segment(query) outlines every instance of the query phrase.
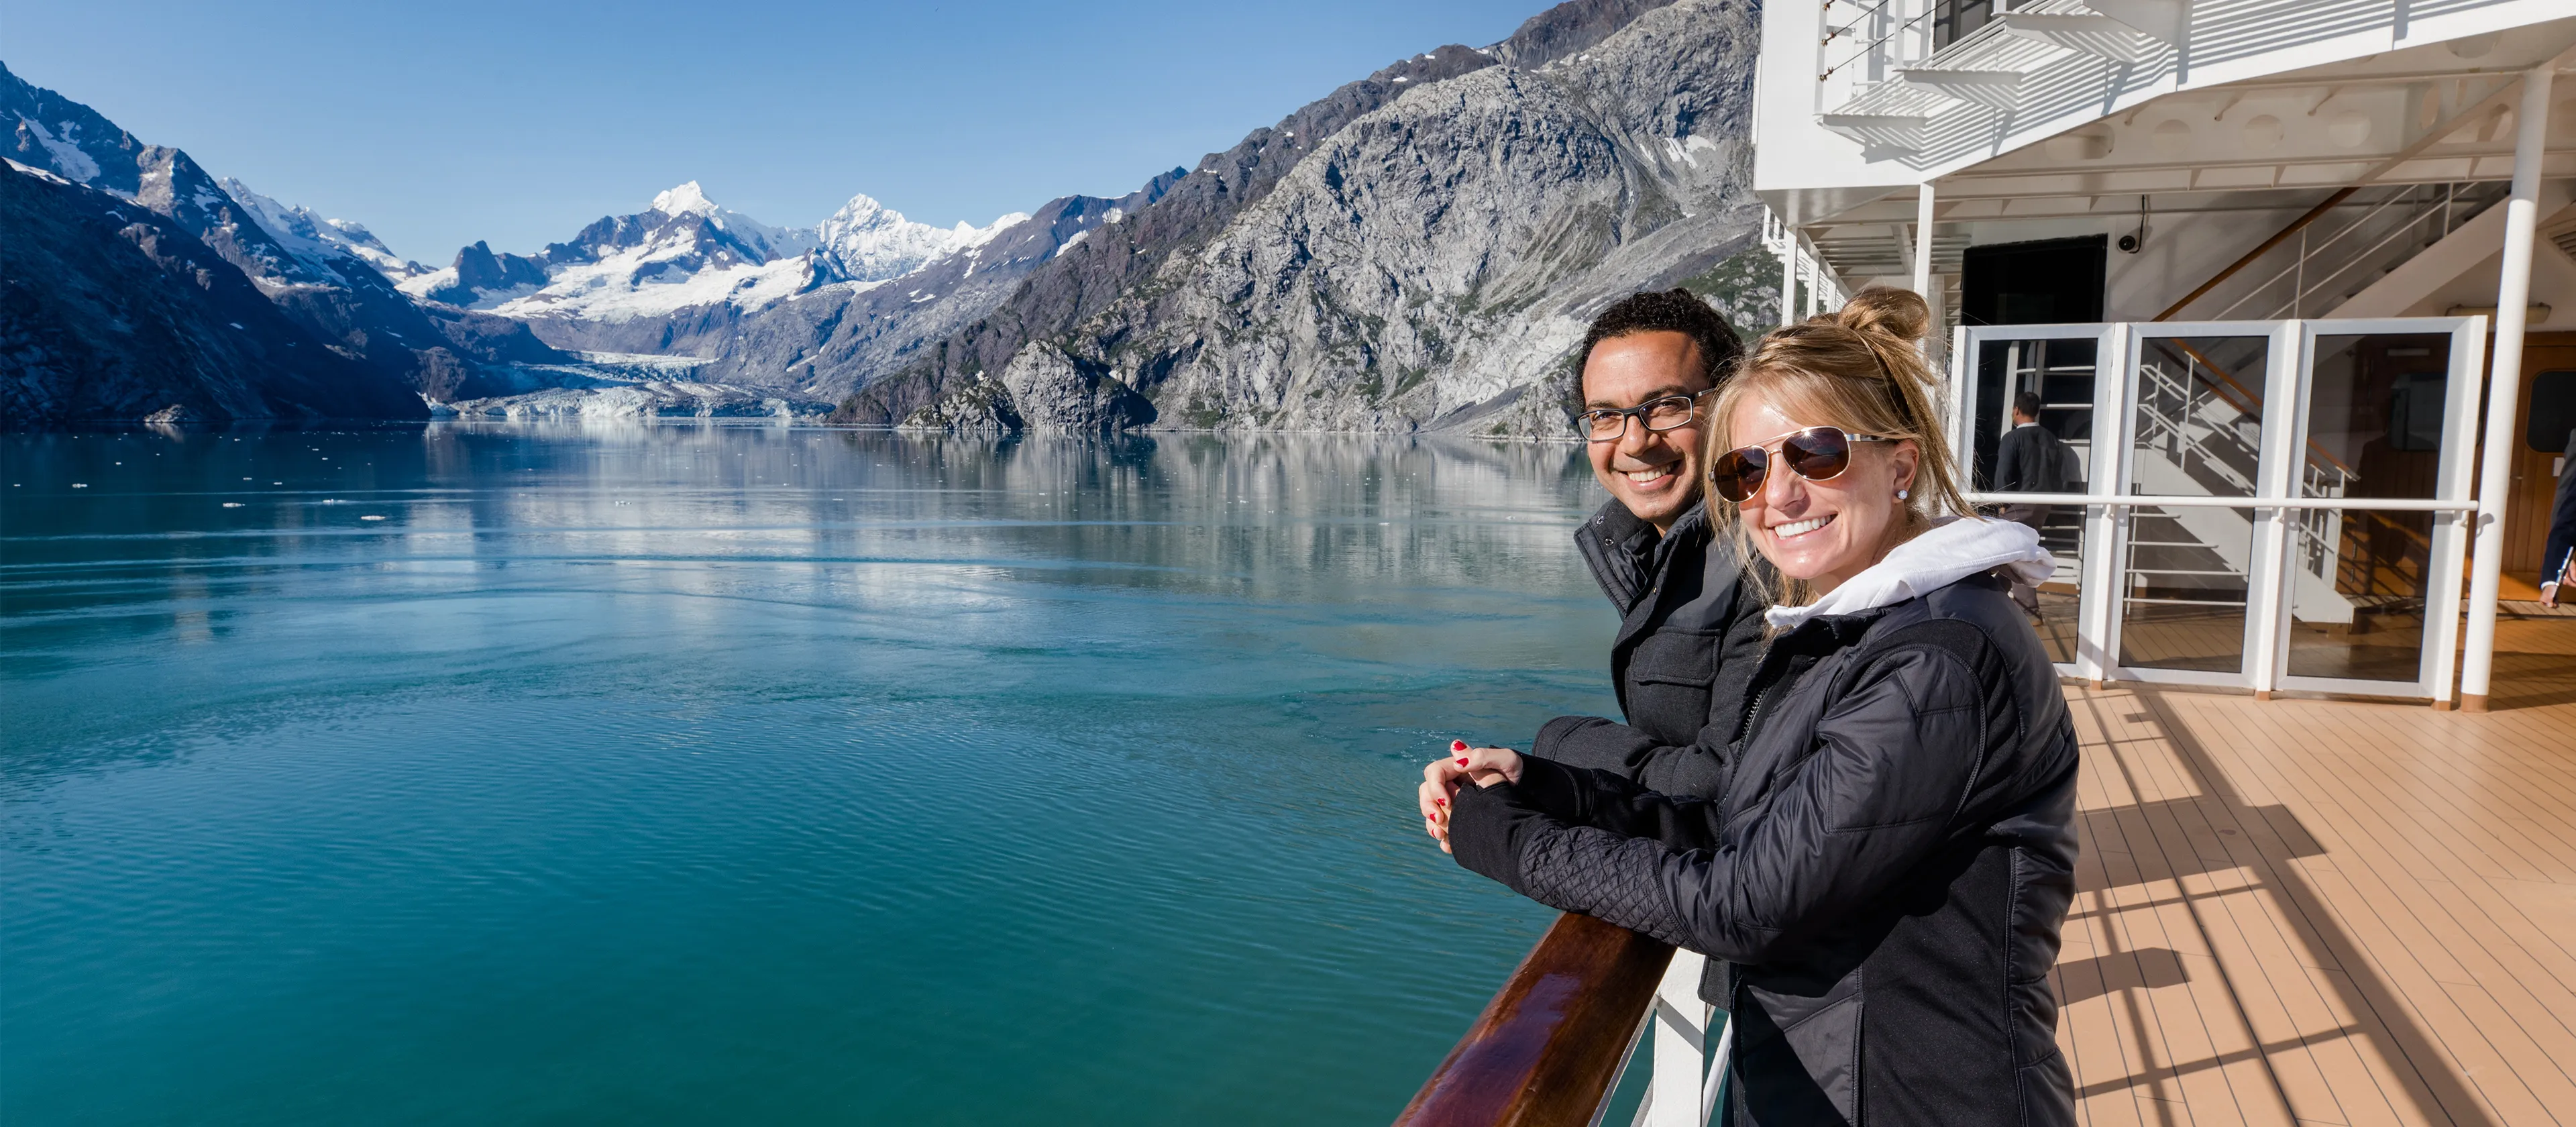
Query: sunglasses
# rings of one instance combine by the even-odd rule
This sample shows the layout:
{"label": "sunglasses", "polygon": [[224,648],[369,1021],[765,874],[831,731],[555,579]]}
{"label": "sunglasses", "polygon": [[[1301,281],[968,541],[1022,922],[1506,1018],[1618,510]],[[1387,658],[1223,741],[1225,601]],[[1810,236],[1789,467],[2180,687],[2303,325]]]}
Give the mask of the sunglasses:
{"label": "sunglasses", "polygon": [[[1780,449],[1779,457],[1797,476],[1810,481],[1824,481],[1837,477],[1849,468],[1851,443],[1891,441],[1887,437],[1853,433],[1830,427],[1815,427],[1790,433],[1775,440]],[[1726,500],[1740,504],[1761,491],[1769,468],[1768,443],[1737,448],[1718,457],[1710,469],[1711,486]]]}

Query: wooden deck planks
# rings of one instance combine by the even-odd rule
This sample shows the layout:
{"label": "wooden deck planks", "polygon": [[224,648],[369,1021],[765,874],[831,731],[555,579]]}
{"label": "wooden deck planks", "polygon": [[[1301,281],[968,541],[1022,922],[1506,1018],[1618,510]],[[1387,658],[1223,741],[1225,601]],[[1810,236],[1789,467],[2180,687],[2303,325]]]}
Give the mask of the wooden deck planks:
{"label": "wooden deck planks", "polygon": [[2472,716],[2420,708],[2124,687],[2067,690],[2087,756],[2080,779],[2083,858],[2058,981],[2066,1002],[2059,1034],[2075,1073],[2083,1123],[2576,1124],[2576,700]]}

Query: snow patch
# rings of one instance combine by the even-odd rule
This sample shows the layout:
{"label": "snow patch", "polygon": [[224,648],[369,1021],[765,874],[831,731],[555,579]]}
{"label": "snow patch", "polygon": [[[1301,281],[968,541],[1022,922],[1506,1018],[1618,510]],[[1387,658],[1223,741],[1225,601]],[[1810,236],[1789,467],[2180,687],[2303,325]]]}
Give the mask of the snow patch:
{"label": "snow patch", "polygon": [[693,180],[657,194],[651,204],[651,208],[666,215],[677,216],[691,214],[714,216],[721,210],[705,196],[699,183]]}
{"label": "snow patch", "polygon": [[96,161],[79,148],[75,140],[77,125],[68,121],[62,124],[63,136],[59,139],[40,122],[20,115],[19,121],[29,129],[52,157],[57,173],[73,183],[87,184],[101,173]]}
{"label": "snow patch", "polygon": [[[33,176],[53,183],[69,186],[72,182],[49,170],[22,164],[13,160],[6,160],[9,168],[18,173]],[[121,213],[117,218],[122,218]]]}

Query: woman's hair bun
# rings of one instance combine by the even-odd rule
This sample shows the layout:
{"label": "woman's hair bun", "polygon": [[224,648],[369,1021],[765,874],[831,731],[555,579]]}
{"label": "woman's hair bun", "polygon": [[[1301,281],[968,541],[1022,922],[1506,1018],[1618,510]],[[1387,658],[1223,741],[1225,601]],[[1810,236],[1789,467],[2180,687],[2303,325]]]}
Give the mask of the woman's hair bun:
{"label": "woman's hair bun", "polygon": [[1835,316],[1840,326],[1857,332],[1877,334],[1899,341],[1910,342],[1921,339],[1929,329],[1930,311],[1925,299],[1910,290],[1884,286],[1870,286],[1853,295]]}

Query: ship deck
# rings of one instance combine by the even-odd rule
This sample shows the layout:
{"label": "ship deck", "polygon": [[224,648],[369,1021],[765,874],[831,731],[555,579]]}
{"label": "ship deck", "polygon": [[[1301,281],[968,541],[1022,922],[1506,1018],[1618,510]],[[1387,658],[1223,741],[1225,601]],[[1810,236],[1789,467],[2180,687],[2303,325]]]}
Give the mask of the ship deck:
{"label": "ship deck", "polygon": [[2084,1124],[2576,1124],[2576,618],[2514,617],[2500,623],[2494,711],[2475,715],[2413,705],[2275,698],[2122,685],[2067,690],[2084,746],[2079,883],[2055,980],[2064,1003],[2059,1038],[2070,1059]]}

